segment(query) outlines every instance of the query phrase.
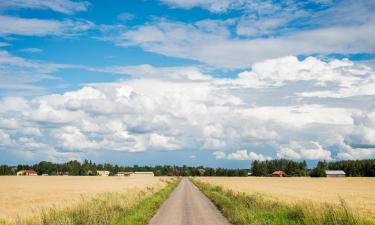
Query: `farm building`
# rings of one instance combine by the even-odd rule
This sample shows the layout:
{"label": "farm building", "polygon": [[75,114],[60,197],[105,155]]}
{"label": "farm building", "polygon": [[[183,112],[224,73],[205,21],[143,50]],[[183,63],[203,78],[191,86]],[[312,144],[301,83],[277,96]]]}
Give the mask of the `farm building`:
{"label": "farm building", "polygon": [[17,172],[17,176],[37,176],[37,172],[31,169],[26,169],[28,170],[21,170]]}
{"label": "farm building", "polygon": [[130,175],[132,176],[152,176],[153,178],[154,174],[153,172],[135,172]]}
{"label": "farm building", "polygon": [[272,174],[272,176],[278,177],[282,177],[286,176],[286,173],[283,171],[274,171]]}
{"label": "farm building", "polygon": [[102,170],[98,170],[97,173],[99,176],[109,176],[110,172],[108,171],[103,170],[102,172]]}
{"label": "farm building", "polygon": [[132,172],[119,172],[115,175],[118,176],[130,176],[134,173]]}
{"label": "farm building", "polygon": [[61,176],[69,176],[69,172],[57,172],[56,175]]}
{"label": "farm building", "polygon": [[342,170],[326,170],[326,176],[329,177],[345,177],[346,175],[346,173]]}

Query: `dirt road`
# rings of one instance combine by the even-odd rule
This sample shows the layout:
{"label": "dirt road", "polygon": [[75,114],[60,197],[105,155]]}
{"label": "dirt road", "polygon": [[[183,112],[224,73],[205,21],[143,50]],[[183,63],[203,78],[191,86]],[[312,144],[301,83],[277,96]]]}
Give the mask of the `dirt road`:
{"label": "dirt road", "polygon": [[191,183],[187,178],[183,178],[180,183],[172,193],[170,197],[163,204],[151,220],[149,225],[231,225],[221,214],[211,201],[206,198],[198,189],[198,188]]}

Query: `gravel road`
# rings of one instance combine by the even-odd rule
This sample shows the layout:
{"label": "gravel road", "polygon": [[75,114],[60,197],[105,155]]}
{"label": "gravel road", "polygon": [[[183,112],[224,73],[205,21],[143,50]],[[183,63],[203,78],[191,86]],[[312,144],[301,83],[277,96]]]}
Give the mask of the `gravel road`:
{"label": "gravel road", "polygon": [[200,190],[190,182],[187,178],[183,178],[180,183],[172,193],[168,199],[164,202],[150,222],[149,225],[230,225],[226,218],[222,216],[222,215],[210,200],[207,199]]}

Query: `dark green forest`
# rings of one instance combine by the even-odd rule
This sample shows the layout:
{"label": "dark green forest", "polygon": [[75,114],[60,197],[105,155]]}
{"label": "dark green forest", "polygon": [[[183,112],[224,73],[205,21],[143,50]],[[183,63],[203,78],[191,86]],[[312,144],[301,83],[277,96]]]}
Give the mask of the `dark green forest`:
{"label": "dark green forest", "polygon": [[82,176],[97,175],[96,170],[105,170],[110,171],[110,175],[114,175],[118,172],[151,171],[157,176],[247,176],[249,171],[254,176],[271,176],[274,171],[281,170],[285,172],[289,176],[303,176],[322,177],[326,176],[325,170],[344,170],[347,176],[358,176],[375,177],[375,159],[357,160],[349,160],[328,162],[324,161],[319,161],[314,169],[308,169],[306,161],[297,161],[282,159],[262,161],[252,161],[250,169],[239,169],[213,168],[200,166],[196,167],[188,166],[173,166],[169,165],[151,166],[140,166],[136,165],[130,166],[121,166],[109,164],[97,164],[87,160],[82,163],[78,161],[71,161],[64,163],[54,163],[45,161],[32,165],[20,165],[16,166],[0,165],[0,175],[15,175],[17,171],[25,169],[33,169],[40,174],[59,175],[66,174],[74,176]]}
{"label": "dark green forest", "polygon": [[308,169],[307,165],[305,161],[299,162],[283,159],[275,159],[277,160],[261,161],[253,161],[251,168],[252,175],[257,176],[270,176],[275,171],[280,170],[285,172],[289,176],[303,176],[322,177],[326,177],[325,170],[342,170],[346,172],[346,176],[356,176],[375,177],[375,159],[357,160],[348,160],[328,162],[324,161],[319,161],[316,166],[316,167],[312,169]]}

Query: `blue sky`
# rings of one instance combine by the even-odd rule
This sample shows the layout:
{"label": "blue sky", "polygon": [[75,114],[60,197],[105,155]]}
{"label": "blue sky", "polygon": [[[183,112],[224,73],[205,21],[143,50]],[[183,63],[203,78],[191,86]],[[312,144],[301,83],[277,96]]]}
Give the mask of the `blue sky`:
{"label": "blue sky", "polygon": [[312,164],[318,160],[363,159],[375,157],[375,41],[375,4],[371,1],[331,0],[288,1],[230,0],[88,1],[59,0],[43,1],[0,0],[0,163],[12,164],[34,162],[42,160],[59,161],[88,158],[100,162],[112,162],[120,164],[181,164],[247,168],[252,160],[283,158],[308,161]]}

